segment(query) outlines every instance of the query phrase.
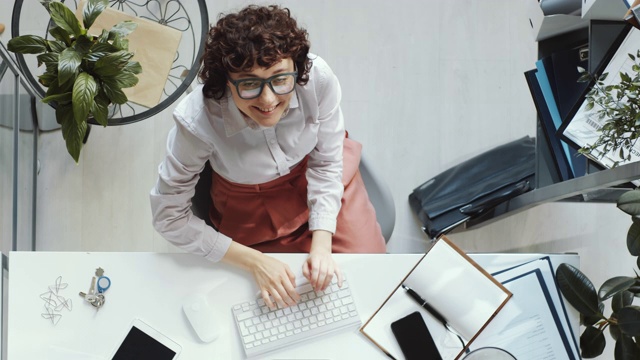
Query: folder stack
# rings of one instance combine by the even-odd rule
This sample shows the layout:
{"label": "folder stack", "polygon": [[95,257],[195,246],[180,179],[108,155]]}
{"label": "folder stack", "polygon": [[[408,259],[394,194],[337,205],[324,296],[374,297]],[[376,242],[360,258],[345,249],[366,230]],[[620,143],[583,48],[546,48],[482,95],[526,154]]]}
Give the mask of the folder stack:
{"label": "folder stack", "polygon": [[590,168],[601,169],[605,168],[579,153],[580,146],[563,136],[563,130],[573,117],[575,111],[582,103],[591,86],[590,82],[577,82],[581,75],[578,68],[582,68],[594,74],[606,64],[612,52],[619,43],[619,39],[625,28],[625,21],[591,20],[587,38],[578,39],[574,36],[562,34],[550,42],[569,44],[551,51],[536,62],[535,68],[524,73],[532,98],[537,110],[541,128],[545,138],[547,147],[553,161],[553,170],[555,170],[555,181],[563,181],[579,177],[588,173]]}

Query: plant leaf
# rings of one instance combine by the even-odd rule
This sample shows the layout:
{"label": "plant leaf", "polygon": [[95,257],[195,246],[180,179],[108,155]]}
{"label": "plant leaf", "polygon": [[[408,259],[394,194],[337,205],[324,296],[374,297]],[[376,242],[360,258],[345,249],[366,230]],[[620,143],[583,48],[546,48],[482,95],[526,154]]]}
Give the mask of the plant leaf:
{"label": "plant leaf", "polygon": [[59,54],[54,52],[46,52],[37,56],[38,64],[38,66],[45,64],[47,70],[57,70],[58,66],[59,58]]}
{"label": "plant leaf", "polygon": [[119,88],[126,88],[135,86],[138,82],[139,79],[133,74],[129,72],[123,71],[114,76],[102,77],[103,81],[108,82],[110,86],[115,86]]}
{"label": "plant leaf", "polygon": [[613,340],[616,341],[622,336],[620,330],[618,326],[613,324],[609,324],[609,332]]}
{"label": "plant leaf", "polygon": [[599,300],[594,286],[590,280],[579,270],[571,265],[564,263],[559,265],[556,271],[556,278],[560,289],[563,295],[567,300],[577,311],[586,316],[592,316],[599,313]]}
{"label": "plant leaf", "polygon": [[118,48],[119,50],[128,51],[129,45],[129,40],[117,35],[114,40],[112,44],[114,46]]}
{"label": "plant leaf", "polygon": [[624,276],[617,276],[609,279],[602,284],[599,290],[598,295],[601,300],[605,300],[627,289],[635,284],[635,278],[628,277]]}
{"label": "plant leaf", "polygon": [[92,46],[91,51],[93,53],[104,53],[105,55],[109,53],[114,53],[120,50],[108,43],[97,43]]}
{"label": "plant leaf", "polygon": [[49,8],[49,4],[53,1],[55,0],[40,0],[40,3],[44,6],[48,13],[49,12],[50,12]]}
{"label": "plant leaf", "polygon": [[87,122],[83,121],[79,123],[73,119],[69,120],[64,119],[66,120],[61,123],[62,128],[63,138],[65,139],[66,145],[68,152],[72,157],[77,164],[78,162],[83,143],[83,140],[87,130]]}
{"label": "plant leaf", "polygon": [[585,316],[581,314],[580,315],[580,324],[586,326],[590,326],[595,324],[603,318],[599,315],[604,312],[604,303],[599,303],[599,314],[598,314],[591,316]]}
{"label": "plant leaf", "polygon": [[53,53],[60,53],[66,49],[67,47],[63,41],[54,40],[50,40],[46,42]]}
{"label": "plant leaf", "polygon": [[41,37],[33,35],[25,35],[11,38],[7,44],[7,49],[12,52],[16,53],[27,54],[39,54],[45,52],[47,49],[45,40]]}
{"label": "plant leaf", "polygon": [[640,189],[634,189],[624,193],[618,198],[617,203],[617,207],[624,212],[628,214],[633,216],[640,215]]}
{"label": "plant leaf", "polygon": [[58,65],[59,81],[59,85],[64,85],[68,81],[73,78],[77,76],[79,72],[79,68],[81,64],[82,58],[80,54],[72,48],[67,48],[61,53],[60,53]]}
{"label": "plant leaf", "polygon": [[61,2],[51,2],[49,5],[50,14],[52,19],[58,26],[77,37],[81,35],[86,32],[72,11]]}
{"label": "plant leaf", "polygon": [[583,358],[592,358],[601,355],[606,345],[606,341],[604,336],[603,331],[589,325],[585,330],[580,337],[580,344],[581,354]]}
{"label": "plant leaf", "polygon": [[616,314],[620,309],[624,307],[632,304],[634,298],[634,294],[632,292],[628,291],[623,291],[619,293],[618,293],[613,296],[611,304],[612,310]]}
{"label": "plant leaf", "polygon": [[63,42],[66,46],[70,46],[71,44],[71,40],[70,36],[68,32],[62,28],[58,26],[55,26],[49,30],[49,33],[57,40]]}
{"label": "plant leaf", "polygon": [[74,49],[83,57],[87,54],[88,54],[90,50],[93,45],[93,42],[90,36],[84,35],[80,35],[82,36],[77,37],[76,41],[73,46]]}
{"label": "plant leaf", "polygon": [[45,73],[43,74],[38,76],[38,79],[39,83],[46,87],[48,87],[54,82],[58,83],[57,82],[58,80],[57,75],[50,73]]}
{"label": "plant leaf", "polygon": [[139,74],[142,72],[142,68],[140,63],[137,61],[129,61],[125,67],[124,66],[124,70],[128,71],[134,74]]}
{"label": "plant leaf", "polygon": [[640,256],[640,219],[636,218],[637,217],[632,217],[632,224],[629,229],[627,233],[627,247],[630,254],[634,256]]}
{"label": "plant leaf", "polygon": [[108,108],[109,102],[100,96],[96,96],[92,105],[91,112],[95,120],[101,125],[106,127],[108,124]]}
{"label": "plant leaf", "polygon": [[95,65],[94,69],[95,73],[101,76],[113,76],[120,72],[127,64],[129,60],[134,54],[124,51],[119,51],[114,53],[106,55],[98,60]]}
{"label": "plant leaf", "polygon": [[631,305],[622,308],[618,312],[618,325],[623,333],[629,336],[640,336],[640,307],[638,306]]}
{"label": "plant leaf", "polygon": [[97,85],[95,79],[87,73],[83,72],[78,75],[73,88],[73,101],[72,99],[74,118],[78,124],[85,122],[91,109],[92,104],[97,93]]}
{"label": "plant leaf", "polygon": [[[56,121],[57,121],[59,125],[61,125],[65,122],[70,121],[74,121],[72,107],[73,106],[69,103],[70,104],[62,104],[61,106],[59,103],[55,110],[56,114]],[[63,136],[64,138],[64,133]]]}
{"label": "plant leaf", "polygon": [[52,101],[54,101],[62,103],[70,103],[72,100],[72,93],[70,92],[66,92],[68,93],[56,94],[51,95],[44,97],[41,101],[44,103],[48,103]]}
{"label": "plant leaf", "polygon": [[107,82],[103,82],[103,89],[105,93],[110,100],[112,102],[116,104],[122,104],[127,103],[128,99],[126,95],[121,89],[116,86],[112,86]]}
{"label": "plant leaf", "polygon": [[108,5],[108,0],[89,0],[85,5],[83,12],[83,21],[85,29],[89,29],[93,24],[97,18],[104,10]]}
{"label": "plant leaf", "polygon": [[110,33],[119,35],[119,36],[123,38],[127,36],[136,29],[138,25],[134,22],[130,20],[126,20],[119,23],[115,25],[111,28]]}
{"label": "plant leaf", "polygon": [[640,359],[640,350],[632,338],[628,336],[621,335],[616,342],[614,350],[614,356],[616,360],[635,360]]}

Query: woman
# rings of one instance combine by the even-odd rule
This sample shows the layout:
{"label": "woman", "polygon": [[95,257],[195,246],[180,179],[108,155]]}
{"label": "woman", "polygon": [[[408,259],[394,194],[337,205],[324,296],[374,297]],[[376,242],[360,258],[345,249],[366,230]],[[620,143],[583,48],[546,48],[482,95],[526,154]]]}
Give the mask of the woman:
{"label": "woman", "polygon": [[[331,252],[385,252],[385,243],[358,170],[360,145],[346,138],[340,105],[341,89],[335,76],[322,58],[309,54],[307,31],[298,27],[287,8],[250,6],[237,13],[224,16],[210,29],[200,72],[201,85],[185,98],[174,110],[175,126],[168,135],[166,159],[159,165],[159,179],[151,194],[154,227],[169,241],[189,252],[202,255],[215,262],[221,260],[248,270],[254,277],[268,306],[275,307],[269,296],[280,306],[294,305],[299,298],[295,290],[295,275],[287,265],[264,252],[308,252],[309,256],[303,265],[302,272],[316,290],[326,289],[335,274],[341,287],[342,273]],[[194,194],[194,187],[207,160],[211,163],[214,172],[211,190],[213,205],[209,214],[215,230],[190,212],[190,200]]]}

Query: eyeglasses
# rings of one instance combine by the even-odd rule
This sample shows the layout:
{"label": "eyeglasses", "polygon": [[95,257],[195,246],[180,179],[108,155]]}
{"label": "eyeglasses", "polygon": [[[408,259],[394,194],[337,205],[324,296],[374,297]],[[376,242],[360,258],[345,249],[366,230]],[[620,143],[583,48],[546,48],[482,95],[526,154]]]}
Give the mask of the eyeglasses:
{"label": "eyeglasses", "polygon": [[235,80],[229,79],[229,80],[235,87],[240,98],[247,100],[256,98],[260,96],[264,88],[264,84],[268,84],[271,90],[278,95],[284,95],[293,92],[298,72],[294,72],[277,74],[266,79],[256,78],[247,78]]}

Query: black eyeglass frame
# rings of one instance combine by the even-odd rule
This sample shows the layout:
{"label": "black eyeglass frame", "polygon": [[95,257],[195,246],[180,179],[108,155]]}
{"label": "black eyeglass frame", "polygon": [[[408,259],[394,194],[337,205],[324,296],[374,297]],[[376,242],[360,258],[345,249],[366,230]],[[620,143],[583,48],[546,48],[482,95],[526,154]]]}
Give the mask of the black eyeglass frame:
{"label": "black eyeglass frame", "polygon": [[[295,90],[295,83],[291,90],[285,93],[280,93],[275,90],[271,82],[276,78],[284,76],[291,75],[297,80],[298,71],[293,71],[295,72],[280,73],[272,76],[266,79],[258,78],[244,78],[236,80],[229,78],[229,82],[233,84],[236,88],[237,93],[239,97],[245,100],[249,100],[257,98],[261,95],[264,89],[265,84],[268,84],[273,93],[277,95],[285,95],[290,93]],[[244,97],[242,96],[239,88],[239,84],[245,81],[257,81],[261,82],[259,88],[260,90],[257,95],[250,97]]]}

